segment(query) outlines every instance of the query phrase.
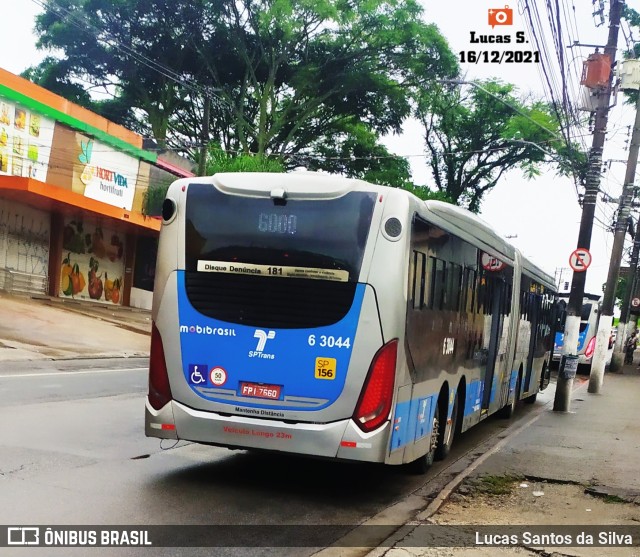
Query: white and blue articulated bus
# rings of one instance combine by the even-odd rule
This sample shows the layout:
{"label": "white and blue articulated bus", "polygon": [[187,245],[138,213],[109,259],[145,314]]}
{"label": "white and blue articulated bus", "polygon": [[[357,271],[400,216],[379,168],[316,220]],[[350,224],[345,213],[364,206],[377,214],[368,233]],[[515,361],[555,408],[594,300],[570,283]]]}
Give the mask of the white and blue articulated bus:
{"label": "white and blue articulated bus", "polygon": [[435,459],[446,456],[455,435],[498,411],[510,417],[520,399],[531,403],[548,382],[553,343],[554,279],[530,262],[475,215],[447,203],[421,200],[406,191],[319,173],[300,171],[281,174],[253,173],[217,174],[211,177],[182,179],[172,184],[164,201],[152,314],[153,321],[145,434],[238,449],[259,449],[346,460],[411,465],[421,471]]}

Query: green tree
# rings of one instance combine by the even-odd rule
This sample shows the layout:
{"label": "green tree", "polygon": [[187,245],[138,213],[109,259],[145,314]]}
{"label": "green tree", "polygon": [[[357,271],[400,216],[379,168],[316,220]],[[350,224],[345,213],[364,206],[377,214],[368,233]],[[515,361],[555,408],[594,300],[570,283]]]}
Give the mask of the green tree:
{"label": "green tree", "polygon": [[[40,66],[27,70],[24,75],[55,92],[73,100],[114,118],[121,124],[146,130],[163,146],[166,139],[169,117],[186,104],[190,95],[197,94],[201,89],[191,83],[200,68],[196,44],[203,42],[201,20],[203,11],[207,9],[207,2],[202,0],[57,0],[46,4],[44,12],[36,17],[36,31],[39,35],[38,47],[63,52],[62,58],[48,57]],[[78,88],[92,95],[99,93],[113,100],[100,103],[86,102],[86,96],[79,95]]]}
{"label": "green tree", "polygon": [[[422,22],[422,10],[416,0],[371,0],[363,3],[340,0],[130,0],[58,0],[49,4],[37,21],[40,46],[63,51],[58,76],[61,84],[83,84],[106,91],[125,102],[103,107],[127,122],[138,119],[161,145],[186,148],[194,157],[201,141],[205,98],[210,100],[211,141],[229,152],[279,156],[290,167],[325,148],[345,150],[358,143],[361,151],[378,152],[380,135],[401,131],[403,121],[412,114],[412,96],[432,85],[434,79],[455,76],[458,70],[456,59],[436,27]],[[378,172],[389,163],[388,176],[397,171],[398,164],[392,159],[370,159],[370,169],[365,169],[367,159],[351,157],[340,162],[313,163],[318,167],[357,166],[351,173]],[[360,142],[362,126],[371,132],[375,141]],[[116,107],[129,107],[129,113],[118,113]]]}
{"label": "green tree", "polygon": [[286,168],[281,160],[271,157],[249,154],[231,155],[218,147],[211,145],[208,150],[207,165],[207,173],[211,175],[220,172],[283,172]]}
{"label": "green tree", "polygon": [[[206,175],[211,175],[222,172],[282,172],[286,169],[281,160],[259,155],[244,154],[238,155],[231,155],[216,146],[211,145],[208,150]],[[169,187],[174,179],[169,179],[164,182],[151,185],[145,192],[143,202],[143,214],[150,216],[161,216],[162,205]]]}
{"label": "green tree", "polygon": [[459,87],[444,86],[425,92],[419,100],[417,114],[424,127],[430,167],[437,189],[455,203],[478,213],[483,196],[494,187],[506,172],[519,167],[529,179],[539,175],[543,164],[549,163],[550,155],[559,174],[573,176],[583,184],[586,177],[586,155],[572,146],[568,146],[560,136],[560,125],[546,105],[538,101],[518,99],[514,86],[496,81],[485,81],[478,87],[463,90]]}

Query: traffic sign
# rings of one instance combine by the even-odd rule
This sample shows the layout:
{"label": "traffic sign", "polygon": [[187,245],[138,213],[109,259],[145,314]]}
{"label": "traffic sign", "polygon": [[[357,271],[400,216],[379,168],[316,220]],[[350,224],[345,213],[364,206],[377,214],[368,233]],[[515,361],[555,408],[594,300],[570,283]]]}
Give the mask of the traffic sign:
{"label": "traffic sign", "polygon": [[634,308],[639,308],[640,306],[640,298],[633,298],[631,301],[631,306]]}
{"label": "traffic sign", "polygon": [[490,271],[496,272],[502,270],[506,265],[504,262],[486,253],[482,253],[481,261],[482,265],[485,270]]}
{"label": "traffic sign", "polygon": [[592,259],[590,252],[584,248],[579,248],[573,251],[569,259],[569,263],[574,272],[583,272],[587,270],[591,263]]}

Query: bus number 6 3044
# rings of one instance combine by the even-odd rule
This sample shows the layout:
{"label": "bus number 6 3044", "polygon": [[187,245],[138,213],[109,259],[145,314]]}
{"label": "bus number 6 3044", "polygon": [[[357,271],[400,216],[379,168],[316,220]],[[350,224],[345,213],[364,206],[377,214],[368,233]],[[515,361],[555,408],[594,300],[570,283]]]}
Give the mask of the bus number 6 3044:
{"label": "bus number 6 3044", "polygon": [[337,338],[333,336],[320,335],[316,341],[316,334],[311,334],[308,338],[308,342],[309,346],[315,346],[317,342],[319,347],[327,347],[331,348],[335,347],[340,348],[351,348],[351,342],[349,336],[343,339],[341,336]]}

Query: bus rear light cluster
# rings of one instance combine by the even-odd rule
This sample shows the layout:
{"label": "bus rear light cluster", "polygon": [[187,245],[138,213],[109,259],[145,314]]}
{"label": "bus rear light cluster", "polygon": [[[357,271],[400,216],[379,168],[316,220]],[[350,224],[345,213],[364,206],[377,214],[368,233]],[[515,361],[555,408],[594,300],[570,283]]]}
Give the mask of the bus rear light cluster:
{"label": "bus rear light cluster", "polygon": [[355,422],[362,431],[367,432],[374,430],[387,420],[391,410],[395,378],[398,340],[395,339],[383,346],[374,356],[353,417]]}
{"label": "bus rear light cluster", "polygon": [[595,352],[596,338],[594,335],[589,341],[585,349],[584,353],[586,358],[591,358]]}
{"label": "bus rear light cluster", "polygon": [[148,397],[150,405],[156,410],[159,410],[171,401],[172,397],[163,346],[162,339],[158,330],[154,323],[152,323],[151,341],[149,371],[149,388]]}
{"label": "bus rear light cluster", "polygon": [[161,423],[151,423],[149,424],[152,429],[167,430],[175,430],[176,428],[175,424],[165,423],[159,424]]}

